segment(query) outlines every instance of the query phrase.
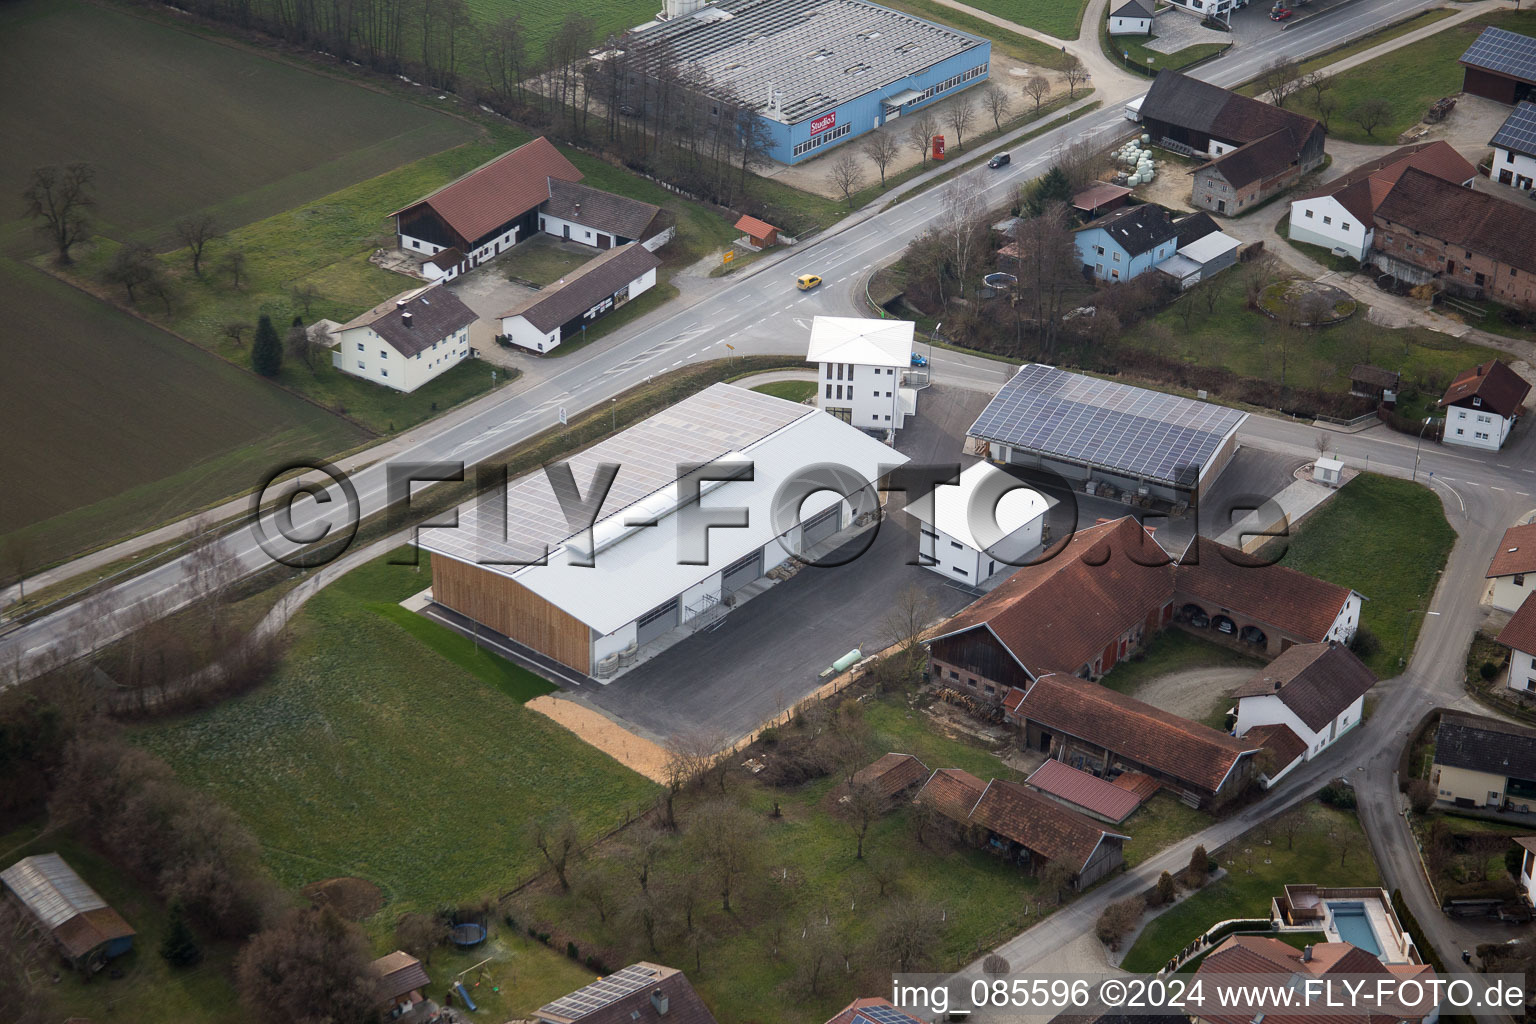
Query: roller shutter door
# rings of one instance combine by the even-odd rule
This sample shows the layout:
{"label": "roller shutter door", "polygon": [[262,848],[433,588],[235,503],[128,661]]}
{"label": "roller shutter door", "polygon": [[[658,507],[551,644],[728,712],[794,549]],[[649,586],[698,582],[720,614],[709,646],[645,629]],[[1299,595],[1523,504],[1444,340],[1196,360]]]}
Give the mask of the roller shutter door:
{"label": "roller shutter door", "polygon": [[758,549],[747,556],[728,566],[722,571],[722,595],[729,595],[756,580],[762,575],[762,550]]}
{"label": "roller shutter door", "polygon": [[667,632],[678,624],[678,598],[674,598],[641,616],[637,623],[637,645],[643,645]]}
{"label": "roller shutter door", "polygon": [[840,503],[807,520],[803,527],[801,548],[802,553],[836,533],[840,522]]}

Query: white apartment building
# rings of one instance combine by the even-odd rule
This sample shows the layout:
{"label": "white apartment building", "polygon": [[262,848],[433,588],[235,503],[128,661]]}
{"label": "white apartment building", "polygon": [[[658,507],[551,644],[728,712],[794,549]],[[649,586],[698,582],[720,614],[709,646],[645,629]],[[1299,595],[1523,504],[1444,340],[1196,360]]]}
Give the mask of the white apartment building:
{"label": "white apartment building", "polygon": [[905,373],[912,363],[914,324],[910,321],[817,316],[812,324],[807,361],[818,364],[817,408],[866,431],[901,430],[907,416],[916,412],[916,389],[902,387]]}
{"label": "white apartment building", "polygon": [[332,355],[333,365],[339,370],[403,392],[411,392],[471,356],[470,330],[478,321],[476,314],[440,282],[401,293],[332,331],[336,343]]}

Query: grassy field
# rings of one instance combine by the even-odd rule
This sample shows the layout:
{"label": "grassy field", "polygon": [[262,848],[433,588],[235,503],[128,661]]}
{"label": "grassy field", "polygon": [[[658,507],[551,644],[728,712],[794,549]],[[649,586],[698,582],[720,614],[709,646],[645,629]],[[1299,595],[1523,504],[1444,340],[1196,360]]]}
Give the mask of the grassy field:
{"label": "grassy field", "polygon": [[495,270],[508,280],[526,282],[542,288],[555,283],[569,273],[588,263],[592,258],[591,248],[574,243],[562,243],[552,236],[538,235],[501,256],[494,264]]}
{"label": "grassy field", "polygon": [[[1456,13],[1455,9],[1444,7],[1421,12],[1363,36],[1357,37],[1350,42],[1307,59],[1299,65],[1300,72],[1304,74],[1340,61],[1348,57],[1439,21]],[[1250,83],[1237,90],[1251,96],[1256,95],[1262,90],[1257,83]]]}
{"label": "grassy field", "polygon": [[1140,72],[1153,73],[1164,69],[1180,70],[1223,51],[1232,44],[1226,43],[1207,43],[1193,45],[1169,54],[1150,49],[1146,44],[1158,37],[1124,35],[1111,37],[1108,32],[1108,21],[1099,26],[1099,37],[1102,50],[1111,59],[1123,64],[1127,62]]}
{"label": "grassy field", "polygon": [[1065,41],[1073,40],[1078,37],[1087,4],[1084,0],[988,0],[976,0],[971,5],[994,15]]}
{"label": "grassy field", "polygon": [[816,381],[779,381],[758,385],[750,390],[764,393],[798,403],[807,401],[815,396],[817,388]]}
{"label": "grassy field", "polygon": [[[1279,823],[1260,827],[1213,854],[1228,874],[1149,922],[1121,963],[1123,969],[1137,973],[1155,971],[1190,941],[1224,919],[1267,917],[1271,899],[1288,883],[1313,882],[1335,886],[1379,885],[1379,876],[1357,817],[1312,801],[1285,815],[1301,815],[1304,820],[1291,843]],[[1349,845],[1341,866],[1339,839],[1347,836]]]}
{"label": "grassy field", "polygon": [[655,786],[520,704],[549,686],[424,620],[406,621],[394,605],[430,580],[424,557],[422,570],[376,562],[350,574],[312,600],[293,624],[294,643],[264,687],[206,712],[139,730],[135,738],[171,762],[184,782],[206,787],[240,814],[262,842],[272,871],[289,888],[342,874],[366,878],[385,890],[388,920],[407,910],[425,911],[506,891],[535,870],[537,855],[529,837],[530,822],[567,807],[587,837],[618,825],[648,804]]}
{"label": "grassy field", "polygon": [[[1015,33],[931,0],[891,0],[885,5],[991,40],[994,51],[1024,63],[1040,65],[1058,70],[1064,66],[1067,58],[1060,47],[1054,47],[1035,39]],[[971,5],[1016,21],[997,7],[1026,6],[1045,8],[1050,0],[987,0]],[[1080,20],[1085,3],[1063,5],[1056,19],[1062,24],[1076,25]],[[1069,27],[1069,38],[1076,36],[1076,30]]]}
{"label": "grassy field", "polygon": [[[1393,145],[1400,133],[1417,123],[1435,100],[1461,92],[1463,69],[1456,61],[1486,25],[1493,25],[1526,35],[1536,34],[1536,11],[1493,11],[1449,28],[1334,76],[1332,95],[1337,102],[1337,111],[1330,120],[1329,136],[1353,142]],[[1385,98],[1391,106],[1390,116],[1369,135],[1350,117],[1350,111],[1371,98]],[[1311,95],[1303,94],[1289,105],[1305,113],[1315,113]],[[1375,43],[1391,37],[1383,35]]]}
{"label": "grassy field", "polygon": [[1426,486],[1372,474],[1362,474],[1345,486],[1292,537],[1280,564],[1352,588],[1367,596],[1360,621],[1380,640],[1380,652],[1364,660],[1383,679],[1399,674],[1399,661],[1411,652],[1433,590],[1456,537],[1445,518],[1439,497]]}

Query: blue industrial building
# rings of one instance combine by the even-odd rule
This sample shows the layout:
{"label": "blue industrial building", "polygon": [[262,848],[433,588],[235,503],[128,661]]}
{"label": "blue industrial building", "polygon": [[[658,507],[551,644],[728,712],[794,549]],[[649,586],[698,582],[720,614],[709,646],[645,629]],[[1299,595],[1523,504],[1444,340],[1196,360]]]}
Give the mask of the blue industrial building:
{"label": "blue industrial building", "polygon": [[770,138],[768,156],[784,164],[798,163],[987,79],[990,56],[990,41],[862,0],[722,0],[697,7],[688,0],[670,0],[668,17],[632,30],[627,45],[641,51],[658,43],[681,64],[703,73],[705,91],[737,97],[758,114]]}

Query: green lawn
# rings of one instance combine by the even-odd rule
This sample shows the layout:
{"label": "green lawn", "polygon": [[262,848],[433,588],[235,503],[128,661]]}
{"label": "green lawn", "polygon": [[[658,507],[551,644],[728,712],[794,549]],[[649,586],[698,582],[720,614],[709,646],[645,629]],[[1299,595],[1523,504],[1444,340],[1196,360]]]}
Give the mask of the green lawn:
{"label": "green lawn", "polygon": [[[1333,886],[1378,885],[1380,877],[1356,815],[1310,802],[1286,815],[1302,814],[1306,820],[1290,844],[1279,825],[1261,826],[1214,854],[1228,874],[1149,922],[1121,963],[1123,969],[1138,973],[1155,971],[1192,940],[1223,920],[1268,917],[1271,899],[1281,893],[1285,884],[1309,882]],[[1338,841],[1329,835],[1349,837],[1349,847],[1341,867]]]}
{"label": "green lawn", "polygon": [[1191,807],[1168,792],[1160,790],[1124,822],[1113,828],[1133,838],[1124,846],[1124,858],[1128,867],[1133,868],[1175,843],[1208,827],[1214,822],[1209,814]]}
{"label": "green lawn", "polygon": [[[931,0],[891,0],[885,5],[991,40],[993,52],[1001,53],[1021,62],[1059,69],[1065,65],[1067,56],[1062,49],[1013,32]],[[1053,19],[1070,34],[1065,38],[1074,38],[1086,4],[1075,0],[1068,4],[1062,4]],[[1013,20],[998,7],[1027,7],[1045,9],[1051,0],[985,0],[970,5]]]}
{"label": "green lawn", "polygon": [[[1420,12],[1363,36],[1356,37],[1350,42],[1316,55],[1302,62],[1299,67],[1302,74],[1331,65],[1351,56],[1427,26],[1457,13],[1454,9],[1447,7],[1439,7]],[[1262,91],[1258,82],[1251,82],[1237,89],[1246,95],[1255,96]]]}
{"label": "green lawn", "polygon": [[291,890],[318,879],[351,874],[380,884],[388,901],[383,917],[477,899],[508,890],[538,867],[528,831],[532,820],[568,808],[588,837],[617,825],[648,805],[656,787],[520,703],[548,687],[422,619],[405,627],[402,615],[385,607],[426,586],[430,579],[424,556],[422,570],[376,562],[349,574],[313,599],[291,626],[295,641],[263,687],[203,713],[138,729],[136,739],[171,762],[184,782],[205,787],[239,813],[263,843],[272,871]]}
{"label": "green lawn", "polygon": [[1287,242],[1294,249],[1330,270],[1343,273],[1359,271],[1360,263],[1352,257],[1339,255],[1325,247],[1292,239],[1289,232],[1289,212],[1277,224],[1277,231]]}
{"label": "green lawn", "polygon": [[1388,678],[1399,674],[1399,661],[1411,652],[1433,590],[1456,537],[1445,519],[1439,497],[1426,486],[1372,474],[1362,474],[1345,486],[1292,537],[1280,564],[1355,589],[1367,598],[1362,611],[1362,625],[1372,631],[1380,642],[1380,651],[1365,661],[1380,678]]}
{"label": "green lawn", "polygon": [[583,329],[575,338],[565,341],[547,356],[553,358],[567,356],[652,312],[680,294],[678,287],[664,281],[659,281],[654,286],[599,321],[589,329]]}
{"label": "green lawn", "polygon": [[[1334,76],[1333,96],[1338,107],[1329,124],[1329,136],[1358,143],[1395,145],[1399,134],[1419,121],[1434,100],[1460,93],[1464,72],[1456,60],[1486,26],[1493,25],[1526,35],[1536,34],[1536,10],[1506,11],[1493,11],[1449,28]],[[1390,116],[1369,135],[1350,115],[1367,99],[1385,98],[1391,107]],[[1303,94],[1289,105],[1305,113],[1316,113],[1310,94]],[[1391,37],[1385,34],[1371,45]]]}
{"label": "green lawn", "polygon": [[750,390],[760,392],[798,403],[806,402],[815,396],[817,388],[816,381],[797,381],[779,381],[758,385]]}
{"label": "green lawn", "polygon": [[1151,76],[1163,69],[1180,70],[1230,48],[1231,43],[1210,43],[1196,44],[1168,54],[1149,48],[1146,44],[1156,39],[1156,36],[1109,36],[1107,20],[1099,26],[1099,37],[1102,51],[1111,59],[1126,65],[1138,72]]}
{"label": "green lawn", "polygon": [[1263,663],[1226,647],[1206,641],[1181,629],[1165,629],[1155,635],[1142,654],[1120,662],[1101,680],[1102,685],[1121,693],[1133,696],[1143,684],[1155,678],[1177,672],[1213,668],[1259,666]]}
{"label": "green lawn", "polygon": [[[970,5],[994,15],[1068,42],[1078,37],[1087,4],[1085,0],[972,0]],[[937,20],[953,23],[952,17],[947,15]]]}
{"label": "green lawn", "polygon": [[493,265],[496,271],[509,280],[528,283],[541,288],[553,284],[569,273],[592,261],[593,251],[588,246],[560,241],[550,235],[537,235],[500,256]]}

